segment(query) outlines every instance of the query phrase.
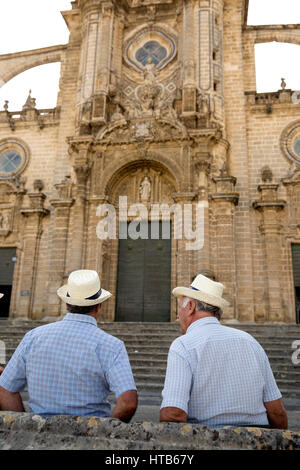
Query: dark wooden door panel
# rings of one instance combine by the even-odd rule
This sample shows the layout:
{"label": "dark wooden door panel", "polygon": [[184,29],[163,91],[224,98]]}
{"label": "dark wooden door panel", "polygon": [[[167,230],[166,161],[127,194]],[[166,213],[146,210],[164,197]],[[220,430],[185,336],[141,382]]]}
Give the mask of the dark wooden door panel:
{"label": "dark wooden door panel", "polygon": [[[165,240],[161,239],[157,240],[133,240],[129,239],[127,240],[119,240],[119,255],[117,289],[116,316],[116,321],[143,321],[152,322],[169,321],[170,317],[170,302],[171,250],[171,240]],[[150,234],[150,223],[149,225],[149,236]]]}
{"label": "dark wooden door panel", "polygon": [[169,321],[170,313],[170,285],[171,265],[170,267],[171,253],[170,240],[148,240],[146,245],[145,254],[144,295],[144,321]]}

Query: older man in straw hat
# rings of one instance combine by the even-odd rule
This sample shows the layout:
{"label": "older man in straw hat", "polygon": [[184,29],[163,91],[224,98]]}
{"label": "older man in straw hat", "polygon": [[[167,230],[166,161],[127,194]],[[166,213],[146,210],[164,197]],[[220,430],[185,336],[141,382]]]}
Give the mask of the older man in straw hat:
{"label": "older man in straw hat", "polygon": [[266,354],[257,341],[250,335],[240,330],[223,326],[219,321],[223,308],[229,305],[223,297],[223,285],[199,274],[189,287],[176,287],[172,293],[179,298],[178,317],[183,335],[175,340],[170,348],[159,421],[192,422],[214,427],[229,425],[271,427],[283,429],[287,429],[287,415]]}
{"label": "older man in straw hat", "polygon": [[[24,411],[22,400],[19,393],[27,384],[29,396],[29,406],[31,412],[47,417],[58,414],[82,415],[117,418],[125,422],[129,422],[137,407],[137,392],[127,353],[123,342],[98,328],[97,320],[101,304],[112,296],[100,286],[100,280],[96,271],[80,270],[70,274],[67,285],[60,288],[57,293],[66,304],[68,313],[62,320],[36,328],[27,333],[16,350],[0,378],[0,410]],[[114,392],[117,399],[116,405],[112,413],[107,397],[110,392]]]}

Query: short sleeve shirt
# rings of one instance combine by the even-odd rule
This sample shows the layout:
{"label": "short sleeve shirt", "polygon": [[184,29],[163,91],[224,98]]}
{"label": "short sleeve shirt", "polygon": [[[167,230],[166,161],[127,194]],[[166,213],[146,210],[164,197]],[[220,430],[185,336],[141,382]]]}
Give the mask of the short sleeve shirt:
{"label": "short sleeve shirt", "polygon": [[267,425],[268,421],[264,402],[272,401],[282,397],[274,378],[266,353],[260,345],[251,335],[237,329],[224,326],[214,317],[205,317],[191,324],[187,330],[186,334],[176,339],[172,344],[169,351],[165,382],[162,394],[163,398],[161,408],[168,407],[180,408],[187,413],[189,422],[197,422],[207,426],[220,427],[227,425]]}
{"label": "short sleeve shirt", "polygon": [[34,329],[26,334],[11,358],[0,378],[0,386],[11,392],[21,392],[27,385],[29,397],[29,407],[31,412],[47,417],[57,414],[86,415],[105,417],[110,416],[111,410],[110,404],[107,398],[110,392],[114,393],[116,397],[129,390],[137,390],[125,346],[122,341],[106,333],[98,327],[95,319],[88,315],[74,314],[68,313],[63,320],[51,323]]}

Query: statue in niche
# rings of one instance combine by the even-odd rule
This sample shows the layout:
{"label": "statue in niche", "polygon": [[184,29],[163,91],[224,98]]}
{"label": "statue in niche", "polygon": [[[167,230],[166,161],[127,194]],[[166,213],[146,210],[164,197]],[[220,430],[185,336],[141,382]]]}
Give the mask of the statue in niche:
{"label": "statue in niche", "polygon": [[149,177],[145,176],[140,185],[139,191],[140,195],[140,200],[143,202],[147,202],[150,200],[151,192],[151,181]]}
{"label": "statue in niche", "polygon": [[198,97],[197,96],[198,111],[201,117],[207,117],[209,114],[209,100],[208,96],[200,93]]}
{"label": "statue in niche", "polygon": [[9,227],[9,215],[6,213],[0,213],[0,229],[8,229]]}
{"label": "statue in niche", "polygon": [[149,58],[145,67],[144,76],[145,84],[152,84],[157,81],[156,80],[157,74],[156,67],[151,58]]}

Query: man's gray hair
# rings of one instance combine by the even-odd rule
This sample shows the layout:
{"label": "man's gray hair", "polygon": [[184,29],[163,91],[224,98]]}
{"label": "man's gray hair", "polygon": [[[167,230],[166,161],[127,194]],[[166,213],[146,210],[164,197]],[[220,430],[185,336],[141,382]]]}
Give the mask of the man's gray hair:
{"label": "man's gray hair", "polygon": [[210,314],[215,316],[219,321],[222,315],[222,311],[219,307],[213,306],[211,305],[198,300],[187,297],[184,297],[182,306],[185,308],[188,302],[192,300],[195,302],[196,306],[196,311],[199,312],[205,312],[210,313]]}

